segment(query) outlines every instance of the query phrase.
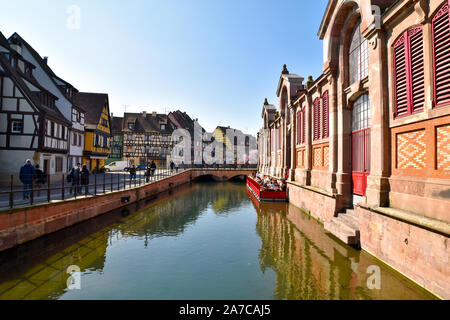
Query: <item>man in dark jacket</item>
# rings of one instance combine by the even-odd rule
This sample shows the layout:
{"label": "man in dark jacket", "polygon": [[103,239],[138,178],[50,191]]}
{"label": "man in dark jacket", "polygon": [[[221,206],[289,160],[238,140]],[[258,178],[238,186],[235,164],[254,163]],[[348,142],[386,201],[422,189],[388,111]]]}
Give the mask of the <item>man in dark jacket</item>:
{"label": "man in dark jacket", "polygon": [[[89,170],[88,170],[86,165],[83,165],[81,172],[81,186],[85,186],[85,193],[86,195],[89,194],[89,189],[88,191],[89,185]],[[82,188],[83,187],[81,187],[80,192]]]}
{"label": "man in dark jacket", "polygon": [[72,194],[74,188],[75,190],[75,195],[78,193],[82,194],[81,193],[81,188],[80,184],[81,176],[81,170],[80,168],[81,164],[79,163],[77,163],[76,167],[72,168],[70,175],[72,183],[70,190],[70,194]]}
{"label": "man in dark jacket", "polygon": [[156,169],[156,165],[154,161],[152,159],[151,167],[150,165],[151,172],[151,176],[154,176]]}
{"label": "man in dark jacket", "polygon": [[37,196],[40,196],[40,192],[42,187],[47,181],[47,176],[40,168],[39,164],[36,164],[35,169],[35,183],[37,188],[37,192],[38,192]]}
{"label": "man in dark jacket", "polygon": [[32,185],[35,175],[35,170],[32,164],[30,159],[27,159],[25,165],[21,167],[20,171],[20,175],[19,177],[24,186],[23,187],[24,191],[23,195],[23,199],[28,199],[30,195],[30,191],[28,190],[32,190]]}

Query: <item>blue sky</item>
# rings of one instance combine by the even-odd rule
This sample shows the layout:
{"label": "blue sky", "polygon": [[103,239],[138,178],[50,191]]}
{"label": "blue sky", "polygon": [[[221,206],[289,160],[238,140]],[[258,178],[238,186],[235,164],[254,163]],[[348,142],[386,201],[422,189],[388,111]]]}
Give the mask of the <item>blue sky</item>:
{"label": "blue sky", "polygon": [[[234,127],[254,134],[261,125],[261,107],[266,96],[272,104],[277,102],[275,91],[283,63],[287,64],[289,71],[305,77],[312,74],[315,79],[322,72],[322,43],[316,35],[328,1],[291,0],[285,1],[223,0],[132,0],[128,1],[104,0],[62,0],[30,1],[16,0],[2,2],[0,31],[7,37],[16,31],[33,46],[42,56],[49,56],[49,64],[58,75],[71,83],[81,91],[96,92],[105,92],[109,94],[111,111],[116,115],[123,115],[125,104],[128,112],[150,111],[167,112],[178,109],[185,111],[198,120],[209,132],[218,125]],[[69,29],[66,24],[71,15],[66,11],[71,4],[80,7],[80,29]]]}

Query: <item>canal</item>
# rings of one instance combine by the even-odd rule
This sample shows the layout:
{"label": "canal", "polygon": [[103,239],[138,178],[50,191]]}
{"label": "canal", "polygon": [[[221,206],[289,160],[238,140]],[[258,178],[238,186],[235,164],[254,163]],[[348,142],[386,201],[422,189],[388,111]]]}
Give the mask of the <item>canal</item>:
{"label": "canal", "polygon": [[[202,182],[178,189],[147,202],[131,205],[125,210],[115,211],[9,250],[0,254],[0,299],[434,299],[435,297],[370,255],[345,245],[326,233],[321,224],[292,205],[278,203],[257,203],[247,191],[244,183]],[[67,289],[68,267],[74,265],[80,268],[79,289]]]}

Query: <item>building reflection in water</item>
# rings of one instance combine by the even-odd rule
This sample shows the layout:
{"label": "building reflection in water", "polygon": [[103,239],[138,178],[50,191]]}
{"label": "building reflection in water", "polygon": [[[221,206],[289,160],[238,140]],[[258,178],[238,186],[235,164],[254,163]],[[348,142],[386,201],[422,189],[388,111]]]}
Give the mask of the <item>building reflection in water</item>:
{"label": "building reflection in water", "polygon": [[[120,277],[125,268],[132,268],[124,256],[134,259],[136,269],[132,269],[136,275],[128,284],[132,287],[139,274],[147,276],[147,281],[159,278],[170,279],[161,285],[167,290],[191,292],[191,285],[197,285],[197,295],[201,296],[210,290],[218,296],[225,293],[213,288],[220,285],[227,289],[227,296],[240,296],[236,290],[245,291],[244,297],[272,297],[276,299],[399,299],[433,298],[430,294],[409,281],[368,254],[349,247],[331,237],[318,222],[295,207],[285,203],[259,203],[246,190],[245,185],[232,183],[198,183],[158,195],[155,199],[139,202],[33,241],[0,254],[0,299],[57,299],[71,297],[65,284],[68,278],[67,268],[72,265],[79,266],[87,286],[103,286],[108,275]],[[219,280],[223,282],[208,288],[201,286],[201,282],[193,283],[180,280],[172,282],[173,274],[178,272],[178,265],[162,256],[152,256],[147,249],[156,248],[159,253],[170,239],[178,241],[174,247],[201,252],[198,247],[190,247],[183,240],[188,228],[191,233],[198,233],[203,243],[208,243],[211,249],[206,255],[195,256],[206,263],[191,264],[183,270],[192,277],[198,276],[199,268],[210,275],[206,284]],[[368,266],[380,265],[381,275],[381,290],[371,290],[367,288]],[[129,298],[160,297],[159,293],[151,292],[154,282],[138,291],[131,291]],[[151,264],[165,267],[157,270],[156,274],[146,273]],[[202,219],[213,225],[203,225],[204,229],[196,229],[194,225]],[[241,251],[230,245],[230,237],[242,244]],[[105,298],[103,292],[92,297]],[[242,287],[244,282],[253,284],[249,287]],[[88,288],[84,288],[86,294],[93,292]],[[170,264],[158,264],[162,259]],[[210,219],[213,214],[221,220]],[[254,269],[249,267],[254,260]],[[220,278],[226,273],[228,278]]]}
{"label": "building reflection in water", "polygon": [[[355,249],[344,244],[326,232],[321,224],[299,209],[286,203],[272,203],[264,202],[260,203],[248,192],[252,200],[258,215],[257,226],[257,231],[263,241],[260,252],[260,261],[262,273],[268,268],[275,270],[277,277],[274,293],[274,299],[306,300],[325,299],[329,300],[340,299],[434,299],[433,295],[422,289],[366,252]],[[380,289],[369,289],[367,282],[372,279],[373,272],[370,266],[380,267]]]}

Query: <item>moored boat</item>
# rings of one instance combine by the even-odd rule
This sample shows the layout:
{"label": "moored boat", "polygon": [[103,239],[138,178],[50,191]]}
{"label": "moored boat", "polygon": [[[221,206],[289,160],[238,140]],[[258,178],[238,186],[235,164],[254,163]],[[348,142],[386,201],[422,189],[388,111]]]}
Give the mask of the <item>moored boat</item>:
{"label": "moored boat", "polygon": [[283,202],[288,201],[288,195],[287,191],[279,191],[267,190],[261,187],[261,185],[251,177],[247,175],[246,181],[247,187],[252,194],[259,200],[257,201],[270,201]]}

